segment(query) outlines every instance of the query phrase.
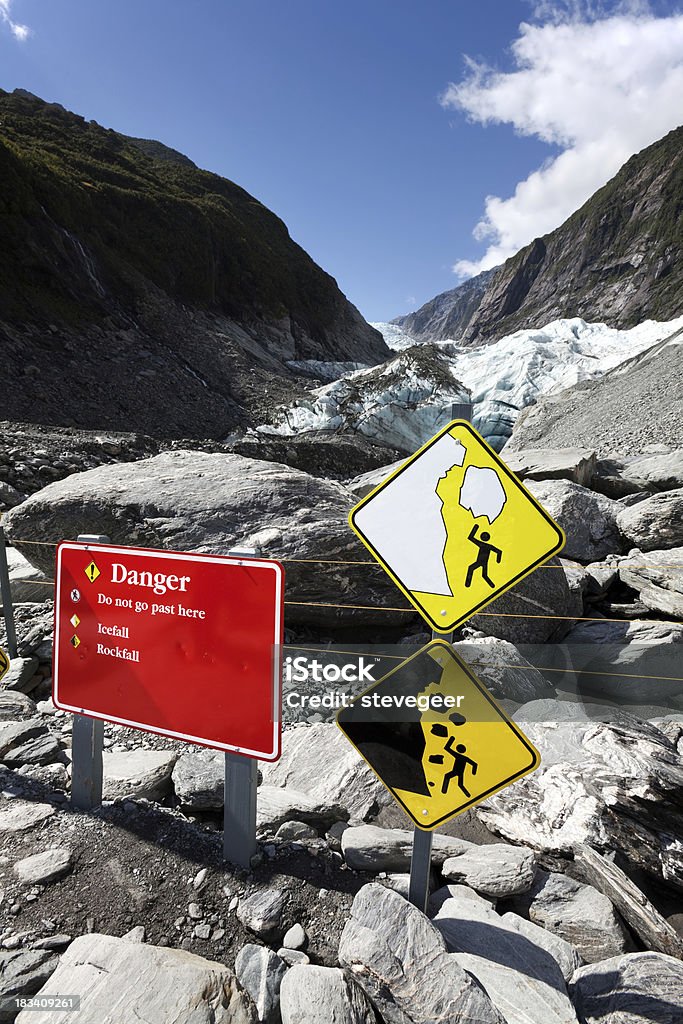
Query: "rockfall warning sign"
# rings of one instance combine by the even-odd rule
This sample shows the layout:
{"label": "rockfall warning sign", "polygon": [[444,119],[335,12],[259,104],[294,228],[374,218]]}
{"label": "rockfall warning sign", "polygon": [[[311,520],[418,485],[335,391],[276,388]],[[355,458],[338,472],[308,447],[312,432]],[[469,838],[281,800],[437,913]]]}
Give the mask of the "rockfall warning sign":
{"label": "rockfall warning sign", "polygon": [[519,727],[511,720],[470,669],[447,643],[437,639],[401,664],[339,712],[336,723],[418,827],[430,831],[538,768],[541,756]]}
{"label": "rockfall warning sign", "polygon": [[467,421],[452,421],[351,510],[349,521],[352,529],[434,630],[447,634],[521,580],[564,547],[564,532]]}

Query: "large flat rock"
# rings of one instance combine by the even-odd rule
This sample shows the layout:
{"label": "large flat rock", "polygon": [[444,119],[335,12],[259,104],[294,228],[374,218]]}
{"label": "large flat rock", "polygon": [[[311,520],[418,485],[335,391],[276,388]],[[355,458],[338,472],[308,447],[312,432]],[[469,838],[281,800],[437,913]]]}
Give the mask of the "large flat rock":
{"label": "large flat rock", "polygon": [[[252,1003],[239,987],[233,973],[225,966],[182,950],[137,943],[107,935],[93,933],[77,937],[62,956],[59,966],[40,991],[40,996],[74,994],[81,996],[81,1009],[78,1015],[79,1024],[139,1024],[144,1021],[174,1024],[257,1024]],[[72,1018],[73,1014],[47,1010],[25,1011],[16,1018],[18,1024],[62,1024]]]}
{"label": "large flat rock", "polygon": [[683,963],[671,957],[653,952],[642,952],[608,959],[582,968],[576,972],[572,981],[571,993],[582,1024],[679,1024],[683,1005]]}
{"label": "large flat rock", "polygon": [[585,487],[590,487],[596,467],[596,455],[593,450],[582,448],[571,448],[551,449],[535,448],[531,449],[503,451],[502,457],[506,464],[520,479],[537,480],[555,480],[560,479],[569,480]]}
{"label": "large flat rock", "polygon": [[555,958],[540,944],[507,925],[495,911],[479,902],[457,896],[445,901],[433,920],[459,964],[479,981],[509,1024],[576,1024],[576,1015],[568,997],[564,977]]}
{"label": "large flat rock", "polygon": [[617,515],[617,526],[628,542],[629,546],[636,547],[642,551],[661,550],[680,548],[683,543],[683,487],[656,494],[624,509]]}
{"label": "large flat rock", "polygon": [[379,1011],[385,1024],[505,1024],[505,1019],[484,991],[447,951],[443,936],[424,915],[397,893],[378,884],[363,886],[354,899],[350,917],[343,930],[339,950],[340,965],[348,968]]}
{"label": "large flat rock", "polygon": [[[323,623],[361,621],[365,623],[408,622],[412,613],[386,612],[382,609],[402,604],[389,577],[372,566],[346,564],[354,561],[367,563],[367,553],[348,526],[347,515],[356,498],[342,484],[320,479],[278,463],[261,461],[237,455],[178,450],[133,463],[98,467],[66,478],[43,488],[2,520],[9,538],[52,541],[84,532],[107,535],[113,543],[194,552],[226,554],[233,548],[260,548],[264,556],[284,560],[287,576],[288,622]],[[16,544],[25,556],[45,573],[54,573],[52,548]],[[365,606],[362,611],[319,607],[324,604]],[[325,559],[337,564],[318,565],[314,559]]]}

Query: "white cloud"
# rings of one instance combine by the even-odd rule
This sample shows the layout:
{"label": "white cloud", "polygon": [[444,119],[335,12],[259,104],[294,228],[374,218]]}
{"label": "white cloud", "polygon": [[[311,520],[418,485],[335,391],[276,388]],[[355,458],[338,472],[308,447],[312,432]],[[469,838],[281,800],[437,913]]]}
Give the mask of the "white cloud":
{"label": "white cloud", "polygon": [[25,25],[15,22],[11,16],[11,10],[12,0],[0,0],[0,21],[4,22],[9,28],[14,37],[21,42],[25,41],[31,33],[31,30]]}
{"label": "white cloud", "polygon": [[441,100],[444,106],[464,111],[472,121],[482,124],[510,123],[520,135],[531,136],[562,148],[560,154],[551,158],[517,185],[514,194],[506,199],[491,195],[486,199],[484,216],[473,232],[476,239],[490,242],[483,258],[474,261],[460,260],[452,269],[463,278],[499,264],[533,239],[557,227],[617,171],[624,161],[680,124],[683,91],[683,14],[655,17],[641,0],[621,5],[609,15],[600,0],[564,0],[563,4],[541,0],[532,6],[541,23],[522,23],[512,49],[515,69],[504,73],[466,57],[466,73],[461,82],[449,85]]}

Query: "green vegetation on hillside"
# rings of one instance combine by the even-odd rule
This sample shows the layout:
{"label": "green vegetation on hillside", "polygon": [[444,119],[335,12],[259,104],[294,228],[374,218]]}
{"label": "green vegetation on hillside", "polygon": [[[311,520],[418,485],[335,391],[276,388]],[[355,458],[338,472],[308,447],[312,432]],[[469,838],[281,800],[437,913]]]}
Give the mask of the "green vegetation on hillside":
{"label": "green vegetation on hillside", "polygon": [[164,147],[131,139],[22,92],[0,92],[0,304],[5,318],[76,322],[100,317],[106,304],[96,286],[86,291],[76,286],[68,265],[75,260],[77,241],[94,260],[105,292],[114,295],[133,317],[138,302],[150,283],[184,304],[216,311],[239,321],[254,319],[277,320],[288,315],[314,338],[329,328],[346,304],[333,279],[321,270],[291,239],[283,222],[239,186],[216,175],[197,169],[190,161],[170,160]]}

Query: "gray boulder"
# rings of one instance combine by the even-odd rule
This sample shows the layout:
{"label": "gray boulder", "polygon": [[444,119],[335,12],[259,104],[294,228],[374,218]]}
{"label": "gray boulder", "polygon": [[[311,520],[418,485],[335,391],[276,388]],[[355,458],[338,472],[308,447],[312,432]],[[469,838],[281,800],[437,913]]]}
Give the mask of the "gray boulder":
{"label": "gray boulder", "polygon": [[443,936],[424,915],[397,893],[378,884],[363,886],[354,899],[350,918],[343,929],[339,949],[339,963],[353,972],[353,976],[378,1010],[386,1024],[506,1024],[504,1017],[495,1007],[487,994],[447,951]]}
{"label": "gray boulder", "polygon": [[612,498],[620,498],[632,493],[665,491],[683,487],[683,448],[672,451],[653,455],[640,455],[625,459],[615,456],[599,460],[593,485],[595,489]]}
{"label": "gray boulder", "polygon": [[576,603],[569,586],[566,575],[558,559],[554,557],[492,603],[483,611],[472,617],[469,624],[488,635],[517,644],[537,644],[560,639],[573,624],[573,617],[577,615]]}
{"label": "gray boulder", "polygon": [[3,691],[11,691],[28,694],[34,690],[42,680],[42,676],[36,675],[39,664],[38,658],[34,656],[27,657],[17,657],[10,660],[10,666],[2,681]]}
{"label": "gray boulder", "polygon": [[[4,1002],[20,997],[33,996],[46,982],[59,965],[59,956],[49,950],[35,950],[6,951],[0,952],[0,999]],[[0,1020],[10,1021],[15,1014],[0,1010]]]}
{"label": "gray boulder", "polygon": [[280,1024],[280,988],[288,966],[269,947],[246,943],[240,950],[235,961],[235,974],[240,984],[249,994],[255,1006],[260,1024]]}
{"label": "gray boulder", "polygon": [[258,789],[257,810],[257,828],[273,833],[286,821],[297,821],[306,823],[318,829],[323,830],[345,817],[346,813],[341,806],[323,803],[307,794],[289,787],[279,787],[262,784]]}
{"label": "gray boulder", "polygon": [[282,1024],[376,1024],[375,1014],[364,992],[353,978],[340,969],[308,965],[294,965],[284,977],[281,988],[281,1004]]}
{"label": "gray boulder", "polygon": [[[347,864],[355,870],[374,872],[403,872],[409,869],[412,853],[413,835],[411,831],[396,829],[387,829],[372,825],[363,825],[346,829],[341,836],[342,851]],[[435,833],[433,837],[432,862],[436,867],[441,866],[446,859],[480,849],[467,841]]]}
{"label": "gray boulder", "polygon": [[683,546],[666,550],[651,550],[645,553],[637,549],[630,551],[627,557],[618,560],[618,571],[620,580],[638,592],[641,601],[651,610],[675,619],[683,619]]}
{"label": "gray boulder", "polygon": [[503,456],[505,463],[521,480],[568,480],[590,489],[596,467],[596,453],[590,449],[580,448],[545,449],[531,449],[504,451]]}
{"label": "gray boulder", "polygon": [[0,723],[0,760],[9,766],[28,764],[42,765],[51,763],[60,757],[61,751],[57,740],[49,731],[40,718],[36,718],[25,721],[5,721]]}
{"label": "gray boulder", "polygon": [[283,917],[287,903],[287,894],[279,889],[262,889],[240,899],[236,914],[239,921],[247,928],[259,937],[271,939],[282,934]]}
{"label": "gray boulder", "polygon": [[52,596],[51,582],[45,574],[34,566],[15,548],[8,547],[6,551],[10,584],[10,592],[14,603],[33,602],[42,602]]}
{"label": "gray boulder", "polygon": [[362,821],[392,803],[393,799],[374,773],[333,723],[317,723],[311,726],[300,725],[285,731],[282,740],[282,755],[278,762],[264,762],[260,765],[264,785],[285,787],[304,792],[314,799],[329,805],[343,805],[351,820]]}
{"label": "gray boulder", "polygon": [[208,810],[221,809],[224,804],[225,758],[222,752],[211,750],[192,749],[178,757],[172,772],[172,782],[181,805],[192,810]]}
{"label": "gray boulder", "polygon": [[124,751],[103,751],[103,796],[107,799],[116,799],[125,797],[155,800],[161,799],[170,793],[172,772],[178,756],[175,752],[159,750],[128,750]]}
{"label": "gray boulder", "polygon": [[46,885],[64,876],[72,869],[73,859],[71,851],[65,848],[54,847],[22,859],[16,862],[13,869],[15,874],[22,883],[33,885]]}
{"label": "gray boulder", "polygon": [[618,527],[631,546],[636,547],[643,551],[670,549],[683,545],[683,487],[677,489],[656,494],[619,512],[617,519]]}
{"label": "gray boulder", "polygon": [[465,885],[450,883],[439,888],[429,896],[427,908],[427,916],[433,918],[437,913],[446,900],[453,898],[470,899],[479,902],[488,907],[495,907],[496,901],[493,897],[484,897],[484,896]]}
{"label": "gray boulder", "polygon": [[[179,450],[137,462],[98,467],[51,484],[9,513],[3,522],[10,539],[51,540],[84,532],[108,535],[114,543],[226,555],[234,547],[259,547],[263,554],[286,562],[289,621],[323,624],[361,621],[365,623],[407,622],[410,613],[385,612],[382,606],[397,607],[396,589],[387,575],[370,565],[345,565],[349,562],[368,562],[367,553],[348,526],[347,515],[356,498],[343,486],[279,464],[230,455]],[[46,573],[53,573],[53,554],[51,548],[16,544],[28,559]],[[326,604],[368,606],[361,611],[307,606]],[[319,558],[339,563],[322,566],[307,560]]]}
{"label": "gray boulder", "polygon": [[534,944],[544,949],[556,960],[566,982],[570,980],[575,972],[584,962],[579,952],[572,944],[553,932],[512,912],[508,912],[502,915],[502,920],[504,924],[518,932]]}
{"label": "gray boulder", "polygon": [[562,874],[539,871],[534,883],[528,892],[514,899],[514,908],[534,923],[561,937],[575,948],[588,964],[624,953],[628,950],[630,941],[624,928],[609,899],[593,887],[579,882]]}
{"label": "gray boulder", "polygon": [[456,651],[485,685],[491,694],[498,699],[509,700],[521,703],[554,695],[554,688],[543,675],[526,660],[515,646],[509,642],[495,637],[485,637],[456,642],[453,646]]}
{"label": "gray boulder", "polygon": [[528,481],[528,487],[544,508],[564,530],[567,540],[562,556],[584,563],[600,560],[610,554],[620,553],[623,549],[623,542],[617,524],[617,517],[622,508],[617,503],[578,484],[567,481]]}
{"label": "gray boulder", "polygon": [[641,952],[613,958],[584,967],[577,971],[572,981],[570,992],[582,1024],[679,1024],[683,1005],[683,963],[669,956],[651,952]]}
{"label": "gray boulder", "polygon": [[536,859],[532,851],[522,847],[515,847],[503,844],[492,844],[481,846],[473,846],[452,857],[447,858],[442,865],[442,874],[447,881],[465,884],[483,895],[495,898],[504,898],[527,891],[532,885],[536,872]]}
{"label": "gray boulder", "polygon": [[25,495],[7,482],[0,480],[0,512],[9,509],[19,504],[25,499]]}
{"label": "gray boulder", "polygon": [[16,721],[19,715],[25,715],[32,716],[36,714],[37,708],[36,703],[28,696],[19,691],[12,691],[0,690],[0,722]]}
{"label": "gray boulder", "polygon": [[489,829],[513,843],[545,852],[570,856],[576,843],[584,843],[604,853],[616,852],[652,876],[683,889],[683,843],[675,837],[683,834],[683,770],[678,752],[671,741],[651,724],[642,722],[618,708],[608,709],[611,721],[592,720],[592,708],[565,702],[539,701],[520,708],[515,717],[541,755],[541,766],[534,772],[489,799],[477,809],[477,815]]}
{"label": "gray boulder", "polygon": [[[249,998],[240,988],[233,973],[225,966],[179,949],[142,944],[107,935],[92,933],[77,937],[62,956],[58,967],[40,991],[41,996],[79,994],[81,998],[80,1018],[85,1022],[132,1024],[137,1021],[155,1021],[173,1024],[256,1024],[255,1014]],[[54,1012],[49,1010],[23,1011],[16,1018],[17,1024],[54,1024]]]}
{"label": "gray boulder", "polygon": [[495,911],[485,905],[457,897],[446,900],[433,920],[458,963],[480,983],[509,1024],[576,1024],[576,1015],[568,996],[563,975],[555,958],[543,947],[507,925]]}
{"label": "gray boulder", "polygon": [[578,623],[565,638],[564,642],[570,671],[576,678],[577,689],[584,696],[591,695],[591,699],[615,700],[625,704],[665,703],[668,698],[683,693],[683,679],[677,680],[683,648],[683,624],[663,621],[643,620],[617,622],[608,620],[596,619],[591,621]]}
{"label": "gray boulder", "polygon": [[56,812],[55,807],[49,804],[32,802],[21,800],[13,800],[0,809],[0,833],[15,833],[27,831],[43,823]]}

